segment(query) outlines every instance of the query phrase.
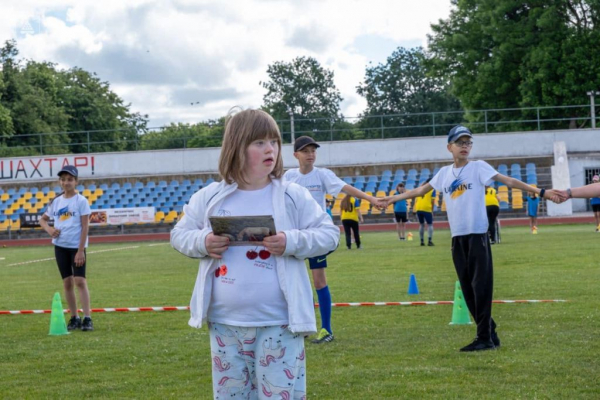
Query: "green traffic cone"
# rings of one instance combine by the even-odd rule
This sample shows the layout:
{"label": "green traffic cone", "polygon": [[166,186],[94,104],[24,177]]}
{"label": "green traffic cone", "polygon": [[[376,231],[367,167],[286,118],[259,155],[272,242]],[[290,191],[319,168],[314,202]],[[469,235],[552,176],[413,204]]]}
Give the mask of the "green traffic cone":
{"label": "green traffic cone", "polygon": [[472,324],[471,319],[470,321],[469,311],[465,301],[463,295],[459,281],[457,281],[455,287],[455,292],[453,306],[452,321],[449,325],[455,325]]}
{"label": "green traffic cone", "polygon": [[63,311],[61,297],[59,293],[60,292],[56,292],[53,299],[52,305],[50,327],[49,331],[49,335],[64,335],[69,334],[66,324]]}

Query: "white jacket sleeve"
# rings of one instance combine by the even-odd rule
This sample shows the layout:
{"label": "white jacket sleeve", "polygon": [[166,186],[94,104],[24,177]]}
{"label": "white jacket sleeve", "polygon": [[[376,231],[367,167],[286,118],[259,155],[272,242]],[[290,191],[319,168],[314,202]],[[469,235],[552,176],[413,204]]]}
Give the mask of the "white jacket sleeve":
{"label": "white jacket sleeve", "polygon": [[291,198],[290,205],[286,204],[287,211],[292,221],[294,221],[295,229],[285,230],[286,240],[286,248],[283,256],[293,256],[299,259],[321,256],[329,253],[335,250],[339,243],[340,231],[329,216],[312,197],[307,189],[294,184],[295,187],[289,191]]}
{"label": "white jacket sleeve", "polygon": [[209,227],[205,227],[204,223],[206,216],[207,208],[205,192],[202,190],[192,196],[188,204],[183,207],[184,217],[175,225],[170,234],[170,241],[173,248],[186,256],[194,258],[200,258],[208,255],[205,244],[206,236],[213,230]]}

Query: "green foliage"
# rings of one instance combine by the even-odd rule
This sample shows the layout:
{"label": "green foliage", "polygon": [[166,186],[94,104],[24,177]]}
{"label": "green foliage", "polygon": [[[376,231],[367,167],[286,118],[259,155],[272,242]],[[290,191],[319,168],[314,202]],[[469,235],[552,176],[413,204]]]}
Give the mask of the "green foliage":
{"label": "green foliage", "polygon": [[[475,336],[475,326],[451,326],[452,305],[408,306],[342,307],[333,309],[334,342],[319,347],[306,342],[309,399],[397,399],[401,398],[476,399],[565,399],[596,399],[599,389],[600,345],[596,339],[600,326],[600,312],[597,306],[597,283],[600,279],[596,253],[597,237],[592,224],[565,226],[541,226],[538,235],[531,235],[527,227],[502,228],[503,243],[493,247],[495,278],[494,299],[567,299],[567,303],[539,304],[494,304],[493,313],[503,345],[500,349],[480,354],[462,354],[457,351]],[[189,312],[168,312],[94,313],[95,332],[76,332],[60,337],[48,337],[50,315],[0,315],[2,352],[0,393],[9,393],[11,398],[212,398],[210,349],[207,330],[188,327]],[[450,254],[449,230],[436,230],[436,247],[420,247],[417,241],[400,243],[395,232],[362,233],[363,251],[340,249],[329,256],[327,274],[334,302],[453,300],[456,277]],[[198,269],[198,260],[187,258],[173,251],[167,243],[131,243],[123,244],[92,244],[88,251],[88,280],[93,308],[188,305]],[[0,310],[49,309],[55,292],[60,292],[66,305],[51,245],[43,247],[0,248],[3,264],[0,270]],[[407,292],[410,274],[415,273],[421,295],[409,296]],[[38,259],[47,261],[18,265],[11,264]],[[73,384],[73,371],[77,371],[77,384]]]}
{"label": "green foliage", "polygon": [[[138,134],[146,130],[147,117],[130,111],[130,105],[125,105],[118,95],[111,91],[108,83],[101,80],[93,74],[76,67],[68,70],[57,70],[55,63],[28,61],[23,64],[18,58],[18,51],[15,41],[7,41],[0,51],[0,62],[2,66],[0,77],[0,135],[3,145],[12,147],[18,153],[20,148],[30,154],[45,154],[114,151],[132,149],[137,141]],[[88,140],[95,143],[88,146]]]}
{"label": "green foliage", "polygon": [[447,79],[431,76],[425,63],[426,57],[422,48],[407,49],[399,47],[388,58],[385,64],[367,67],[364,80],[357,88],[357,93],[365,98],[368,104],[359,125],[367,131],[367,136],[375,138],[432,135],[433,125],[439,125],[438,130],[444,131],[462,120],[462,113],[445,114],[440,112],[461,110],[460,103],[450,92],[450,88]]}
{"label": "green foliage", "polygon": [[[334,73],[322,67],[317,60],[311,57],[297,57],[289,63],[280,61],[268,66],[267,73],[270,81],[260,83],[267,91],[263,98],[264,103],[263,108],[277,120],[289,120],[291,111],[294,116],[294,129],[297,137],[306,134],[319,136],[319,133],[330,132],[335,119],[339,116],[340,109],[339,104],[342,100],[340,93],[334,83]],[[290,126],[282,127],[282,131],[289,132]]]}
{"label": "green foliage", "polygon": [[221,146],[224,129],[224,117],[217,121],[212,120],[208,122],[196,123],[198,124],[173,123],[162,129],[148,132],[141,137],[141,148],[144,150],[167,149],[193,148],[212,147],[219,147]]}
{"label": "green foliage", "polygon": [[[600,3],[596,0],[563,0],[520,2],[505,0],[452,0],[454,7],[448,19],[432,25],[433,34],[428,37],[432,56],[429,60],[430,69],[437,75],[451,78],[453,92],[467,110],[588,104],[589,100],[586,91],[600,89],[600,53],[597,48],[600,41]],[[546,112],[545,118],[572,117],[571,121],[549,122],[545,128],[574,127],[590,123],[580,119],[587,117],[585,108]],[[484,117],[481,113],[467,115],[472,122],[482,122]],[[530,118],[535,111],[523,112],[522,119]],[[498,125],[495,130],[507,130],[507,125]],[[506,119],[515,119],[514,115],[505,114]],[[529,125],[522,125],[521,129],[534,129]]]}

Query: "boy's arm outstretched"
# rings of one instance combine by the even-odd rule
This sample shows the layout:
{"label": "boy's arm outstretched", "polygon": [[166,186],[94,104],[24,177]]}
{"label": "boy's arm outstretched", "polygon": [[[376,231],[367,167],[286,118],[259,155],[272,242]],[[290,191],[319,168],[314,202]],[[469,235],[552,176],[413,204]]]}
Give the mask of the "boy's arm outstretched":
{"label": "boy's arm outstretched", "polygon": [[[544,198],[550,200],[554,202],[560,202],[560,197],[558,192],[552,189],[547,190],[534,187],[527,184],[517,179],[500,174],[496,174],[492,179],[496,181],[504,183],[507,186],[511,188],[516,188],[524,191],[530,193],[534,193]],[[542,196],[542,191],[544,192]]]}
{"label": "boy's arm outstretched", "polygon": [[399,194],[382,198],[385,205],[384,207],[390,204],[401,200],[410,199],[422,196],[432,190],[434,189],[428,182],[422,186],[420,186],[414,189],[405,191],[404,193]]}
{"label": "boy's arm outstretched", "polygon": [[378,198],[374,196],[369,195],[362,191],[357,189],[350,185],[345,185],[341,191],[354,197],[357,198],[363,199],[369,202],[373,205],[379,208],[385,208],[387,204],[382,201],[384,198]]}
{"label": "boy's arm outstretched", "polygon": [[578,187],[570,189],[570,196],[568,190],[557,190],[558,193],[562,201],[566,201],[570,198],[585,198],[600,197],[600,184],[596,184],[592,183],[585,186]]}

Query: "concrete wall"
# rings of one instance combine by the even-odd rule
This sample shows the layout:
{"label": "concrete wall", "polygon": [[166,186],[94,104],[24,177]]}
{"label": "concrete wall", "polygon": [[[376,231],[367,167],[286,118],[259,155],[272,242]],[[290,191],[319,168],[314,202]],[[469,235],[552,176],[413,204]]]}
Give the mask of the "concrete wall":
{"label": "concrete wall", "polygon": [[[106,179],[139,176],[171,176],[216,173],[220,148],[147,151],[58,156],[6,158],[0,160],[0,185],[56,181],[56,173],[63,164],[73,164],[79,167],[81,179]],[[471,156],[475,159],[488,159],[517,157],[525,160],[529,157],[552,157],[556,140],[565,142],[571,175],[572,186],[580,186],[584,180],[584,166],[599,165],[600,159],[571,158],[577,153],[600,152],[600,129],[573,130],[476,135]],[[336,142],[323,142],[319,151],[317,165],[331,167],[430,162],[451,163],[451,158],[446,148],[446,136],[416,138]],[[290,144],[283,146],[282,152],[285,168],[297,167]]]}

